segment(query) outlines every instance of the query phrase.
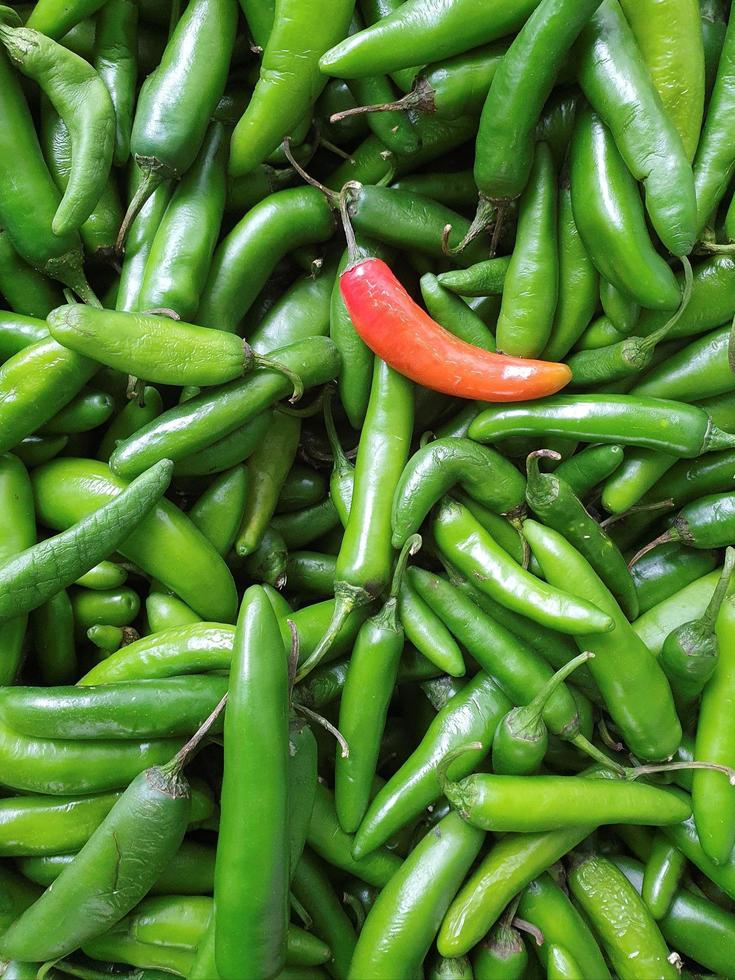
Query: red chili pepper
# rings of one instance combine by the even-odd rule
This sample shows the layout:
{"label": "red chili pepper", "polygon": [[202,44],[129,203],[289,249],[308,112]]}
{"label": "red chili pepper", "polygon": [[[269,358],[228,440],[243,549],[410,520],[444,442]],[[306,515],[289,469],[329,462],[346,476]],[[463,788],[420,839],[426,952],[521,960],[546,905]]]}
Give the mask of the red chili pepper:
{"label": "red chili pepper", "polygon": [[507,356],[488,352],[458,338],[442,327],[414,302],[384,261],[368,257],[348,267],[340,276],[340,289],[355,329],[370,349],[397,371],[425,387],[451,395],[491,402],[527,401],[554,394],[569,382],[573,373],[566,364]]}

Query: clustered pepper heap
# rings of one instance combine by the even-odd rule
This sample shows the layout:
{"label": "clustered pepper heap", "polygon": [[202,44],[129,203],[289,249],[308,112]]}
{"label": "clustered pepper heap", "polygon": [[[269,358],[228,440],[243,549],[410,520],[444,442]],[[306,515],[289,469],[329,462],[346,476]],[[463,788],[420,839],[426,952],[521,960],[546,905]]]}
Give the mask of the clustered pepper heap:
{"label": "clustered pepper heap", "polygon": [[728,0],[137,0],[40,0],[0,9],[0,978],[229,980],[660,980],[735,975],[735,120],[735,18]]}

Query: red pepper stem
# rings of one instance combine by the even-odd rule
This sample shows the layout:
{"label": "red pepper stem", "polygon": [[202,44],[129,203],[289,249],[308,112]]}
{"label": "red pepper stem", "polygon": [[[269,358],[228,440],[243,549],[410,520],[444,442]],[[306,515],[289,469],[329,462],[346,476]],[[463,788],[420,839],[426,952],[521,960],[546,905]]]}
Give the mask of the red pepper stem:
{"label": "red pepper stem", "polygon": [[639,347],[646,351],[652,350],[662,340],[666,337],[685,312],[690,302],[693,289],[693,274],[690,261],[686,256],[682,256],[681,260],[684,270],[684,287],[680,304],[675,312],[664,325],[643,339]]}
{"label": "red pepper stem", "polygon": [[730,581],[735,564],[735,548],[727,547],[725,554],[725,558],[721,574],[712,596],[704,613],[700,620],[701,625],[708,631],[713,630],[722,603],[727,593]]}

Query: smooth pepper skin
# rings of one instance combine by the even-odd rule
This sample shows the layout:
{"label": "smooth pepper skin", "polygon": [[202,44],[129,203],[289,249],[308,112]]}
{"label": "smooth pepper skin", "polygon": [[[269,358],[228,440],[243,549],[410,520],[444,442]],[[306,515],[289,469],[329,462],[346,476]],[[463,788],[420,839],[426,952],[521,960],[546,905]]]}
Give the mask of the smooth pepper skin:
{"label": "smooth pepper skin", "polygon": [[[289,848],[288,843],[288,679],[286,658],[278,623],[267,596],[260,586],[253,586],[245,593],[236,628],[224,726],[225,759],[214,893],[216,905],[215,954],[218,973],[225,980],[241,977],[243,963],[248,963],[256,976],[274,977],[284,966],[288,915]],[[263,779],[263,761],[268,759],[268,777]],[[257,798],[253,796],[253,785],[260,784]]]}
{"label": "smooth pepper skin", "polygon": [[572,203],[576,225],[594,264],[602,276],[619,290],[645,308],[673,310],[679,304],[681,295],[674,273],[655,249],[647,229],[643,207],[637,185],[614,142],[613,135],[600,117],[588,107],[578,116],[571,146],[571,177]]}
{"label": "smooth pepper skin", "polygon": [[[26,467],[15,455],[7,453],[0,456],[0,508],[5,517],[0,534],[0,559],[4,563],[36,544],[36,529],[32,487]],[[0,625],[0,648],[2,655],[0,662],[0,682],[5,685],[14,683],[22,658],[23,644],[26,634],[27,616],[21,615]]]}
{"label": "smooth pepper skin", "polygon": [[379,259],[366,259],[347,269],[340,278],[340,288],[356,331],[376,354],[402,374],[422,385],[447,394],[490,401],[515,401],[541,397],[559,390],[570,380],[571,372],[565,365],[499,355],[475,347],[455,337],[434,321],[413,301],[386,264]]}
{"label": "smooth pepper skin", "polygon": [[644,184],[646,207],[653,226],[665,247],[674,255],[685,255],[690,253],[697,238],[695,189],[692,170],[679,134],[665,111],[634,37],[617,0],[604,0],[582,33],[575,49],[578,60],[578,79],[584,93],[592,107],[611,130],[617,146],[630,172]]}
{"label": "smooth pepper skin", "polygon": [[504,353],[525,358],[539,356],[544,349],[551,333],[559,290],[559,245],[557,235],[558,200],[556,173],[548,144],[539,143],[536,147],[529,181],[520,199],[515,245],[505,278],[496,332],[498,349]]}
{"label": "smooth pepper skin", "polygon": [[346,34],[354,8],[353,0],[330,0],[327,6],[317,0],[277,0],[273,26],[263,53],[259,78],[250,101],[232,136],[229,170],[233,176],[246,174],[263,162],[293,130],[310,110],[328,79],[319,70],[319,58]]}
{"label": "smooth pepper skin", "polygon": [[481,116],[478,130],[474,174],[479,192],[491,200],[514,199],[522,193],[532,175],[535,127],[555,80],[560,66],[583,27],[600,4],[600,0],[542,0],[511,44],[494,76]]}

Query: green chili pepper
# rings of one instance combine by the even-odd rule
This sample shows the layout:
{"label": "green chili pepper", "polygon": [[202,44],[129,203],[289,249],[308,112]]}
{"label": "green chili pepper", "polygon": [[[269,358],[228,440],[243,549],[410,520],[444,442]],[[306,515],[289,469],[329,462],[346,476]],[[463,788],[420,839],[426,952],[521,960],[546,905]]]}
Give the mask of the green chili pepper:
{"label": "green chili pepper", "polygon": [[155,585],[146,599],[145,608],[149,631],[155,633],[174,627],[200,622],[201,620],[189,607],[174,596],[156,590]]}
{"label": "green chili pepper", "polygon": [[592,108],[610,129],[618,149],[632,175],[644,183],[646,207],[654,228],[665,247],[675,255],[686,255],[691,251],[697,236],[695,190],[691,167],[676,127],[665,112],[639,48],[617,0],[604,0],[583,30],[576,50],[579,83]]}
{"label": "green chili pepper", "polygon": [[[154,577],[161,580],[204,618],[227,620],[234,617],[235,589],[229,570],[209,542],[175,506],[162,499],[153,510],[121,544],[119,551]],[[66,530],[121,494],[127,485],[113,475],[105,465],[90,460],[62,459],[46,464],[33,472],[33,484],[39,518],[46,526]]]}
{"label": "green chili pepper", "polygon": [[344,0],[334,0],[328,11],[302,3],[293,5],[293,0],[279,0],[272,29],[262,56],[259,79],[250,102],[233,133],[230,160],[230,172],[235,176],[249,172],[262,162],[287,137],[310,110],[327,81],[319,72],[319,58],[339,39],[345,36],[354,6]]}
{"label": "green chili pepper", "polygon": [[154,189],[164,180],[180,178],[193,164],[202,144],[210,119],[224,90],[235,39],[237,23],[237,8],[234,0],[199,0],[188,6],[176,25],[157,68],[145,81],[139,94],[131,133],[130,148],[143,177],[130,204],[119,233],[118,242],[123,243],[131,224]]}
{"label": "green chili pepper", "polygon": [[[162,219],[173,190],[172,180],[159,185],[148,199],[130,226],[127,236],[115,306],[118,311],[132,312],[138,310],[138,299],[145,269],[156,231]],[[132,195],[142,185],[143,177],[138,168],[131,165],[130,170],[129,190]]]}
{"label": "green chili pepper", "polygon": [[588,836],[594,828],[588,825],[542,833],[505,835],[492,845],[491,849],[469,877],[450,906],[440,929],[437,944],[440,953],[445,956],[456,956],[465,954],[481,939],[497,920],[506,906],[527,884]]}
{"label": "green chili pepper", "polygon": [[[0,535],[0,560],[7,562],[36,543],[36,531],[32,489],[27,472],[22,462],[15,455],[3,454],[0,458],[0,510],[5,517]],[[0,647],[2,654],[0,665],[0,679],[3,684],[13,684],[21,662],[28,617],[21,615],[0,625]]]}
{"label": "green chili pepper", "polygon": [[512,436],[532,436],[538,434],[568,436],[586,441],[636,445],[659,450],[672,455],[691,458],[712,450],[728,448],[735,439],[715,426],[705,412],[693,406],[667,399],[620,395],[584,395],[576,396],[556,395],[530,403],[506,407],[485,408],[470,425],[469,436],[477,441],[488,443]]}
{"label": "green chili pepper", "polygon": [[63,235],[77,230],[93,211],[105,188],[112,163],[115,120],[114,108],[105,86],[93,68],[80,57],[40,32],[1,24],[0,38],[12,62],[27,76],[35,81],[46,94],[67,128],[73,149],[73,158],[68,175],[68,182],[51,224],[54,235]]}
{"label": "green chili pepper", "polygon": [[[94,302],[95,298],[84,276],[80,239],[74,231],[55,236],[50,228],[61,198],[43,159],[31,116],[17,77],[4,51],[0,53],[0,110],[5,121],[0,156],[4,166],[0,173],[0,221],[17,253],[35,269],[63,282],[85,299]],[[11,160],[23,160],[23,167],[11,166]]]}
{"label": "green chili pepper", "polygon": [[191,520],[223,557],[228,554],[235,541],[246,503],[248,486],[248,476],[246,467],[239,465],[215,478],[187,513]]}
{"label": "green chili pepper", "polygon": [[460,298],[444,288],[433,273],[427,273],[421,277],[420,286],[425,306],[430,315],[442,326],[450,332],[473,345],[489,351],[495,351],[496,347],[494,337],[481,318]]}
{"label": "green chili pepper", "polygon": [[62,589],[33,611],[30,623],[36,662],[42,681],[48,685],[53,685],[73,682],[79,675],[77,661],[73,607],[66,590]]}
{"label": "green chili pepper", "polygon": [[[227,141],[223,123],[212,122],[204,138],[199,154],[176,188],[155,234],[145,266],[137,302],[140,310],[159,309],[172,310],[184,321],[195,317],[219,235],[225,202]],[[218,356],[213,349],[212,356],[215,360]]]}
{"label": "green chili pepper", "polygon": [[557,477],[566,481],[577,496],[581,498],[600,483],[610,477],[621,465],[624,459],[622,447],[613,445],[598,445],[584,448],[559,464],[554,471]]}
{"label": "green chili pepper", "polygon": [[668,677],[675,696],[680,705],[690,704],[698,698],[716,670],[719,646],[715,631],[715,624],[729,585],[735,562],[735,550],[728,547],[720,580],[701,619],[683,624],[672,631],[665,639],[660,655],[661,664]]}
{"label": "green chili pepper", "polygon": [[399,661],[404,645],[404,630],[397,616],[399,591],[408,560],[421,546],[421,536],[413,535],[406,540],[397,562],[388,599],[380,611],[362,625],[354,647],[340,703],[339,729],[348,745],[347,756],[338,750],[335,762],[335,805],[340,824],[347,833],[355,833],[370,803],[372,781],[375,774],[385,722],[398,671]]}
{"label": "green chili pepper", "polygon": [[[0,227],[0,291],[10,308],[18,314],[33,317],[45,318],[48,312],[62,302],[61,294],[53,283],[22,259],[11,243],[7,233]],[[4,312],[3,316],[7,318],[9,314]]]}
{"label": "green chili pepper", "polygon": [[473,973],[476,980],[491,980],[496,976],[501,976],[509,980],[521,980],[526,975],[529,965],[528,951],[520,931],[511,924],[513,906],[501,921],[495,925],[482,942],[477,944],[472,957]]}
{"label": "green chili pepper", "polygon": [[[423,570],[414,568],[410,570],[408,580],[471,655],[502,689],[514,704],[527,704],[542,691],[551,679],[553,673],[545,661],[507,629],[482,609],[458,588],[439,577]],[[558,687],[549,699],[544,711],[545,718],[553,731],[565,737],[574,738],[578,732],[579,720],[576,706],[567,689]]]}
{"label": "green chili pepper", "polygon": [[202,294],[197,320],[201,324],[232,332],[236,330],[239,320],[247,311],[278,261],[288,252],[301,245],[325,241],[334,233],[334,219],[331,208],[322,194],[312,187],[301,187],[277,192],[256,205],[221,242],[214,253],[208,279]]}
{"label": "green chili pepper", "polygon": [[657,976],[667,980],[675,980],[679,972],[671,962],[666,944],[649,912],[633,887],[613,863],[599,855],[590,855],[576,865],[569,876],[569,884],[573,895],[601,938],[615,972],[623,980],[632,980],[643,975]]}
{"label": "green chili pepper", "polygon": [[467,957],[461,957],[448,959],[443,957],[438,956],[433,962],[428,976],[429,980],[474,980],[475,975],[472,968],[470,961]]}
{"label": "green chili pepper", "polygon": [[462,817],[473,825],[487,831],[533,833],[559,830],[573,826],[581,815],[595,825],[613,823],[629,823],[655,826],[679,823],[689,818],[691,807],[684,795],[643,783],[618,780],[596,780],[581,776],[514,775],[474,774],[458,782],[442,779],[444,794]]}
{"label": "green chili pepper", "polygon": [[592,658],[592,654],[582,653],[559,670],[541,688],[528,704],[513,709],[502,719],[494,737],[492,751],[493,771],[501,774],[520,775],[533,773],[540,767],[548,747],[548,732],[542,716],[550,698],[569,675],[579,666]]}
{"label": "green chili pepper", "polygon": [[728,363],[729,327],[722,327],[717,330],[698,338],[655,368],[632,389],[632,396],[662,396],[685,402],[689,402],[735,390],[735,378]]}
{"label": "green chili pepper", "polygon": [[43,426],[43,432],[50,434],[73,434],[91,431],[104,424],[110,417],[114,410],[114,399],[106,393],[84,388],[76,397],[65,406]]}
{"label": "green chili pepper", "polygon": [[[216,903],[215,946],[217,969],[221,977],[239,977],[244,961],[262,975],[275,975],[285,963],[285,945],[288,916],[288,814],[287,807],[288,695],[287,664],[277,620],[265,593],[255,585],[246,592],[235,631],[233,657],[225,719],[225,763],[214,894]],[[263,782],[256,801],[251,797],[252,777],[260,773],[265,752],[272,761],[266,786]]]}
{"label": "green chili pepper", "polygon": [[496,452],[484,450],[466,439],[445,438],[428,443],[410,459],[400,478],[393,500],[392,518],[394,547],[400,547],[411,533],[416,532],[436,502],[457,483],[471,496],[490,510],[502,513],[514,510],[523,501],[524,481],[518,471]]}
{"label": "green chili pepper", "polygon": [[117,167],[126,163],[130,154],[130,141],[136,93],[136,84],[138,72],[138,5],[132,0],[113,0],[102,5],[95,22],[95,36],[94,67],[107,88],[115,111],[116,122],[113,161]]}
{"label": "green chili pepper", "polygon": [[[476,199],[477,191],[471,169],[446,173],[431,172],[406,175],[393,182],[391,186],[397,189],[420,195],[436,201],[446,206],[460,211],[473,205]],[[451,288],[448,283],[440,279],[447,288]],[[475,53],[469,51],[467,57]],[[497,280],[497,273],[493,280]]]}
{"label": "green chili pepper", "polygon": [[627,295],[606,279],[600,278],[600,302],[604,314],[613,325],[617,331],[627,336],[633,333],[640,314],[640,306],[634,299]]}
{"label": "green chili pepper", "polygon": [[670,542],[654,548],[632,566],[631,571],[638,596],[640,613],[643,614],[684,587],[690,584],[720,565],[718,552],[692,549],[683,546],[677,542]]}
{"label": "green chili pepper", "polygon": [[652,607],[632,624],[634,630],[654,656],[658,656],[668,635],[679,626],[702,616],[713,594],[720,577],[719,571],[714,571],[695,580]]}
{"label": "green chili pepper", "polygon": [[418,816],[424,808],[439,798],[441,791],[436,778],[436,765],[449,751],[476,740],[482,744],[483,748],[465,753],[455,760],[449,771],[455,779],[467,775],[487,752],[500,719],[507,713],[512,705],[495,683],[483,671],[479,673],[439,711],[418,747],[374,798],[355,837],[352,853],[359,858],[368,854],[389,839],[395,832]]}
{"label": "green chili pepper", "polygon": [[443,672],[455,677],[463,676],[466,671],[463,655],[459,646],[443,621],[415,589],[408,579],[404,579],[399,596],[399,616],[407,639],[428,660]]}
{"label": "green chili pepper", "polygon": [[644,212],[637,186],[617,148],[610,131],[595,113],[587,108],[578,118],[572,145],[571,168],[571,182],[575,221],[592,260],[604,279],[646,308],[673,310],[680,303],[680,295],[674,274],[661,256],[656,252],[646,228]]}
{"label": "green chili pepper", "polygon": [[391,500],[407,458],[413,423],[413,391],[410,382],[376,357],[368,414],[362,431],[358,453],[354,492],[346,530],[337,560],[335,583],[335,616],[319,646],[299,669],[296,679],[302,679],[319,661],[329,649],[334,637],[353,608],[367,603],[377,596],[385,586],[390,575],[391,558],[390,515],[386,500]]}
{"label": "green chili pepper", "polygon": [[339,371],[339,355],[329,338],[313,337],[277,351],[272,359],[278,365],[278,369],[259,368],[246,378],[201,394],[167,411],[119,445],[110,458],[111,469],[125,476],[136,475],[159,458],[172,458],[175,463],[214,444],[217,440],[230,435],[294,389],[283,373],[283,369],[298,377],[305,388],[331,380]]}
{"label": "green chili pepper", "polygon": [[464,507],[452,501],[445,501],[440,507],[432,526],[437,545],[446,558],[464,574],[468,576],[480,590],[509,608],[547,626],[570,634],[603,633],[611,629],[609,616],[594,605],[540,581],[514,562],[495,542]]}
{"label": "green chili pepper", "polygon": [[[246,460],[261,443],[269,427],[272,414],[272,410],[264,410],[248,421],[204,448],[186,455],[175,463],[174,472],[175,476],[191,476],[210,475],[222,472]],[[155,418],[161,413],[155,413]]]}
{"label": "green chili pepper", "polygon": [[89,628],[94,625],[110,625],[118,627],[128,626],[137,618],[140,608],[140,599],[137,592],[127,586],[102,592],[83,589],[75,589],[70,593],[76,637],[80,639],[85,636]]}
{"label": "green chili pepper", "polygon": [[[508,49],[493,79],[482,113],[478,130],[474,174],[480,194],[480,210],[517,197],[536,180],[551,183],[552,161],[540,159],[536,148],[536,178],[532,170],[534,163],[535,129],[544,104],[552,89],[558,70],[583,27],[600,4],[595,0],[575,4],[567,0],[541,0]],[[548,221],[556,225],[555,204],[546,207]],[[534,72],[527,71],[528,62],[534,62]],[[530,196],[524,206],[531,208]],[[548,338],[548,331],[538,351]],[[555,306],[555,290],[551,294]]]}
{"label": "green chili pepper", "polygon": [[[499,257],[480,262],[465,269],[448,271],[440,274],[437,278],[440,284],[453,292],[463,296],[484,296],[502,293],[510,261],[510,257]],[[396,187],[405,182],[399,180]]]}
{"label": "green chili pepper", "polygon": [[[115,182],[108,177],[101,194],[84,222],[80,225],[79,232],[87,253],[91,259],[108,260],[113,257],[116,237],[122,217],[121,205]],[[61,118],[45,98],[42,103],[41,124],[41,136],[45,158],[56,183],[62,193],[67,189],[72,171],[72,145],[69,131]]]}
{"label": "green chili pepper", "polygon": [[323,475],[310,467],[296,463],[291,469],[280,492],[276,509],[277,514],[291,513],[316,504],[322,502],[328,491],[328,485]]}
{"label": "green chili pepper", "polygon": [[330,532],[339,529],[340,523],[339,514],[330,497],[318,504],[286,515],[277,515],[271,520],[270,529],[281,536],[286,546],[290,549],[297,549],[306,547]]}
{"label": "green chili pepper", "polygon": [[642,897],[656,921],[662,919],[668,911],[678,889],[683,875],[687,867],[687,861],[683,854],[661,833],[654,833],[651,851],[645,867],[641,890]]}
{"label": "green chili pepper", "polygon": [[694,162],[694,170],[697,201],[697,230],[700,234],[712,217],[720,201],[726,192],[735,162],[726,134],[727,121],[734,105],[733,95],[735,79],[735,31],[728,22],[719,60],[716,76]]}
{"label": "green chili pepper", "polygon": [[[673,948],[710,970],[720,973],[728,970],[735,947],[735,919],[732,914],[691,890],[681,889],[674,896],[669,911],[659,920],[658,925],[664,937]],[[641,891],[644,875],[642,866],[632,859],[616,856],[612,859],[637,891]]]}
{"label": "green chili pepper", "polygon": [[301,420],[280,412],[275,412],[263,442],[250,457],[247,464],[248,476],[248,491],[241,523],[236,539],[235,550],[243,558],[256,550],[274,513],[280,491],[296,456],[301,430]]}
{"label": "green chili pepper", "polygon": [[470,827],[454,814],[450,814],[428,832],[403,865],[383,889],[367,917],[356,946],[349,973],[350,978],[358,979],[394,976],[397,969],[401,976],[413,976],[417,974],[440,925],[443,916],[463,878],[479,852],[483,839],[482,833]]}
{"label": "green chili pepper", "polygon": [[[732,664],[732,638],[735,621],[733,601],[727,598],[722,605],[716,623],[716,644],[719,655],[713,675],[704,688],[697,726],[695,758],[731,766],[735,754],[732,737],[727,726],[723,726],[722,719],[732,696],[733,685]],[[700,770],[693,774],[692,797],[695,821],[700,842],[705,854],[717,864],[724,864],[730,857],[735,839],[735,806],[732,797],[732,787],[727,776],[719,772]],[[727,586],[732,565],[728,564],[726,578],[723,574],[715,603],[721,601],[719,593]]]}
{"label": "green chili pepper", "polygon": [[56,0],[43,0],[35,4],[28,21],[28,26],[49,36],[58,39],[64,35],[79,22],[91,15],[102,6],[101,0],[75,0],[71,3],[61,3]]}
{"label": "green chili pepper", "polygon": [[330,300],[334,284],[337,266],[335,261],[329,259],[314,275],[308,274],[295,282],[271,307],[252,332],[247,329],[250,344],[258,353],[265,354],[291,343],[314,336],[326,336],[329,332],[329,316]]}
{"label": "green chili pepper", "polygon": [[540,930],[545,940],[536,950],[543,965],[549,966],[550,951],[562,943],[579,965],[583,976],[597,977],[601,980],[609,980],[610,974],[596,941],[588,925],[566,894],[552,879],[549,874],[545,873],[528,885],[523,892],[517,910],[517,914]]}
{"label": "green chili pepper", "polygon": [[342,904],[335,894],[325,868],[316,856],[307,847],[298,865],[292,885],[293,893],[302,904],[313,921],[315,931],[329,946],[333,958],[331,967],[337,980],[346,980],[357,938],[351,922]]}
{"label": "green chili pepper", "polygon": [[529,506],[544,523],[564,536],[590,563],[595,571],[617,599],[628,618],[633,620],[638,614],[638,603],[633,581],[625,560],[616,545],[588,512],[566,482],[556,474],[542,473],[539,467],[540,458],[555,457],[546,450],[539,450],[530,454],[527,460],[527,472],[526,499]]}
{"label": "green chili pepper", "polygon": [[589,650],[596,654],[589,666],[611,715],[622,732],[632,752],[642,758],[662,759],[673,752],[681,739],[681,727],[675,712],[670,687],[661,668],[637,640],[634,632],[613,597],[581,554],[558,533],[533,521],[524,521],[523,530],[545,575],[551,581],[571,587],[572,591],[593,597],[598,606],[608,612],[615,624],[612,632],[583,636],[576,639],[580,650]]}

